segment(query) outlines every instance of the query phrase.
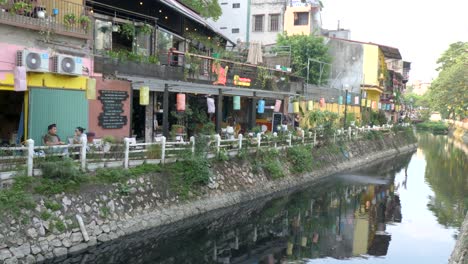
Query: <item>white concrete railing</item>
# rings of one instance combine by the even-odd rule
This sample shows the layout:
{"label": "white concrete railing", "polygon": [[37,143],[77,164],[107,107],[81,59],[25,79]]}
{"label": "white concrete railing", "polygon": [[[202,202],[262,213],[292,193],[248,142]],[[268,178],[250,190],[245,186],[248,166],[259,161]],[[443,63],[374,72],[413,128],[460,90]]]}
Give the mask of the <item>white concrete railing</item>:
{"label": "white concrete railing", "polygon": [[[195,153],[195,137],[191,137],[189,142],[168,142],[165,137],[160,137],[157,142],[149,143],[137,143],[134,138],[125,138],[123,148],[114,152],[110,151],[112,146],[117,146],[116,144],[102,143],[89,144],[84,137],[81,144],[49,146],[35,146],[34,140],[30,139],[26,141],[26,146],[1,148],[0,151],[7,151],[11,153],[18,152],[23,154],[16,156],[0,156],[0,169],[2,168],[2,163],[7,163],[9,158],[15,158],[25,163],[28,176],[39,175],[40,171],[34,169],[35,159],[53,156],[66,156],[71,157],[80,164],[81,170],[94,170],[101,167],[122,167],[126,169],[146,162],[151,163],[160,163],[173,162],[179,157],[178,152],[188,152]],[[281,137],[275,132],[269,136],[259,133],[255,136],[244,137],[241,133],[237,138],[223,139],[218,135],[214,135],[207,147],[213,147],[213,151],[209,153],[209,157],[214,157],[222,151],[235,156],[241,149],[250,147],[254,149],[267,148],[287,148],[296,145],[317,145],[318,141],[325,137],[323,130],[310,131],[306,132],[299,130],[297,134],[285,133]],[[388,131],[393,127],[385,125],[381,127],[368,127],[341,129],[337,130],[333,136],[334,142],[341,139],[347,141],[360,138],[370,131]],[[10,171],[0,170],[0,175],[0,180],[8,179],[15,174],[17,168]],[[100,158],[92,158],[96,155]]]}

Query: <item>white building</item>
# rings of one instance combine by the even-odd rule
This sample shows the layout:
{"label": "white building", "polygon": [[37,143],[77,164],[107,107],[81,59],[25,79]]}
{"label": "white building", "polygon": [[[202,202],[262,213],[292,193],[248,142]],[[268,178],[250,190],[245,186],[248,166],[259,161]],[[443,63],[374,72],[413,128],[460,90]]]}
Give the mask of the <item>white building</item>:
{"label": "white building", "polygon": [[219,32],[228,37],[232,42],[236,43],[239,41],[244,42],[248,41],[248,28],[247,24],[249,23],[248,18],[248,12],[249,8],[248,4],[249,0],[218,0],[222,10],[222,14],[220,18],[216,21],[210,19],[210,23],[215,26],[215,28],[219,30]]}
{"label": "white building", "polygon": [[267,45],[276,43],[277,35],[284,31],[284,15],[286,7],[289,2],[288,0],[251,0],[250,12],[249,33],[250,31],[249,40],[251,42],[260,42],[264,45]]}

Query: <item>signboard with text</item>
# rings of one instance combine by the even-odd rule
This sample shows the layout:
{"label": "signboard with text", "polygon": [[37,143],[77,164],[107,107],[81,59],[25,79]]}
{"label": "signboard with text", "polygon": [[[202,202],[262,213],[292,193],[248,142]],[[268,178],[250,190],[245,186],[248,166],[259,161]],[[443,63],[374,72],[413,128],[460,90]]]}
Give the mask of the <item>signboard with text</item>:
{"label": "signboard with text", "polygon": [[127,91],[101,90],[100,89],[98,98],[102,104],[102,111],[98,117],[99,125],[100,126],[105,129],[119,129],[125,126],[128,121],[128,117],[123,115],[124,111],[124,106],[123,102],[126,101],[129,96]]}

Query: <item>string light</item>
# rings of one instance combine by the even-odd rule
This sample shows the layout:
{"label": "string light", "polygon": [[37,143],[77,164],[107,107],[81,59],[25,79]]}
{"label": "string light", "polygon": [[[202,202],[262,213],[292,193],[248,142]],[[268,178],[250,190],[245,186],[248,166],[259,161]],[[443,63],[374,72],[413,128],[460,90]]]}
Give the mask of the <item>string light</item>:
{"label": "string light", "polygon": [[186,30],[187,31],[190,29],[187,27]]}
{"label": "string light", "polygon": [[165,17],[166,21],[168,18],[166,15]]}
{"label": "string light", "polygon": [[162,10],[160,8],[159,13],[162,13]]}
{"label": "string light", "polygon": [[141,0],[140,5],[143,5],[143,2]]}

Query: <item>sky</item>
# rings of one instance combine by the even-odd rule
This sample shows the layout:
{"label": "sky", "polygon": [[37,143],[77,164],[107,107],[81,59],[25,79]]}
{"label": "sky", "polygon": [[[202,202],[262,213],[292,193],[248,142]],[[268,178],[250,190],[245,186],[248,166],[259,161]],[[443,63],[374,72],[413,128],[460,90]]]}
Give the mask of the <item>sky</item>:
{"label": "sky", "polygon": [[412,62],[410,74],[410,83],[416,80],[428,82],[437,77],[436,62],[442,53],[448,48],[450,44],[459,41],[468,41],[468,0],[355,0],[322,0],[324,7],[321,14],[323,27],[327,29],[336,29],[339,19],[341,28],[351,29],[351,39],[360,41],[377,43],[398,48],[404,60]]}

